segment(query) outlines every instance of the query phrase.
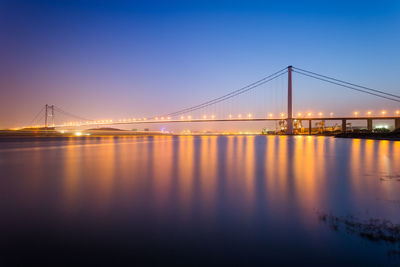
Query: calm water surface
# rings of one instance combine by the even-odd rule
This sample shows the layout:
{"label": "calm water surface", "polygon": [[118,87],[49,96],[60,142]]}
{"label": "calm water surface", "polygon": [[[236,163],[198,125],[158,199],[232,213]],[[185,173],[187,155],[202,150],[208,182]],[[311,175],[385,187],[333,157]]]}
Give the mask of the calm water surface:
{"label": "calm water surface", "polygon": [[340,139],[325,137],[228,136],[180,137],[158,137],[52,139],[44,141],[0,142],[0,265],[36,264],[56,266],[62,264],[100,264],[111,265],[124,264],[154,265],[178,264],[185,265],[237,264],[354,265],[394,265],[399,263],[399,257],[388,254],[388,245],[381,242],[372,242],[345,231],[335,231],[318,219],[317,210],[339,216],[354,215],[361,219],[376,218],[387,219],[400,224],[400,181],[391,178],[400,176],[400,142]]}

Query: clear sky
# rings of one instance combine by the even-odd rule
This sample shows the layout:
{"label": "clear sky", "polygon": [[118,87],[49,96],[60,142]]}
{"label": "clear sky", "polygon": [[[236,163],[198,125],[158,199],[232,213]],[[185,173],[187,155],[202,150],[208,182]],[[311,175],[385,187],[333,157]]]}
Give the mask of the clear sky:
{"label": "clear sky", "polygon": [[[28,123],[45,103],[54,104],[76,114],[93,119],[145,116],[174,111],[222,95],[285,67],[291,65],[325,74],[366,86],[400,94],[400,1],[233,1],[50,1],[0,0],[0,28],[1,32],[0,49],[0,128],[17,126]],[[310,81],[305,78],[294,76],[295,112],[308,110],[340,113],[386,109],[392,111],[400,108],[397,104],[354,93],[348,90]],[[245,112],[251,108],[241,111],[239,105],[236,112]],[[280,108],[270,107],[275,113]]]}

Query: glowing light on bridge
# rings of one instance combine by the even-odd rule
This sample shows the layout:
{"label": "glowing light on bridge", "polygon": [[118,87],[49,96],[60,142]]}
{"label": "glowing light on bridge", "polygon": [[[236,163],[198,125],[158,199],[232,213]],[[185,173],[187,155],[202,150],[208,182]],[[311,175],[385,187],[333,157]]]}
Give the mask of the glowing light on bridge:
{"label": "glowing light on bridge", "polygon": [[273,117],[273,113],[269,113],[269,117],[272,118]]}
{"label": "glowing light on bridge", "polygon": [[359,112],[357,111],[355,111],[354,114],[356,116],[358,116]]}
{"label": "glowing light on bridge", "polygon": [[215,119],[215,115],[211,115],[211,119]]}
{"label": "glowing light on bridge", "polygon": [[381,110],[381,114],[384,115],[387,113],[384,109],[382,112]]}
{"label": "glowing light on bridge", "polygon": [[191,121],[192,116],[190,115],[187,117],[189,121],[190,119]]}
{"label": "glowing light on bridge", "polygon": [[241,118],[243,116],[240,114],[238,114],[238,118]]}
{"label": "glowing light on bridge", "polygon": [[184,120],[184,116],[181,116],[180,119],[183,120]]}
{"label": "glowing light on bridge", "polygon": [[297,117],[301,117],[302,115],[303,114],[299,112],[297,115],[299,116]]}
{"label": "glowing light on bridge", "polygon": [[398,115],[400,115],[400,110],[396,110],[395,114]]}
{"label": "glowing light on bridge", "polygon": [[331,118],[334,114],[333,112],[330,112],[330,113]]}
{"label": "glowing light on bridge", "polygon": [[205,115],[203,115],[203,119],[207,119],[207,116]]}
{"label": "glowing light on bridge", "polygon": [[307,114],[308,117],[311,117],[312,115],[311,111],[310,113],[309,111]]}
{"label": "glowing light on bridge", "polygon": [[323,114],[324,113],[320,112],[319,111],[318,116],[322,116]]}
{"label": "glowing light on bridge", "polygon": [[232,114],[229,114],[228,118],[229,116],[229,119],[232,119]]}
{"label": "glowing light on bridge", "polygon": [[248,118],[252,118],[252,114],[250,112],[247,116]]}
{"label": "glowing light on bridge", "polygon": [[369,110],[367,113],[368,116],[371,116],[372,114],[371,110],[370,112]]}

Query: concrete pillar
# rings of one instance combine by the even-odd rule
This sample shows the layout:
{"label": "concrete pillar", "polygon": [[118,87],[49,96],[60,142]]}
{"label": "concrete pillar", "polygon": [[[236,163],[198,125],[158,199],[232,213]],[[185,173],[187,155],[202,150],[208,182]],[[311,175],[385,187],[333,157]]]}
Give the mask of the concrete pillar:
{"label": "concrete pillar", "polygon": [[346,130],[346,121],[344,118],[342,121],[342,132],[344,132],[345,134]]}
{"label": "concrete pillar", "polygon": [[293,127],[292,108],[292,66],[288,66],[288,107],[287,127],[287,132],[285,132],[289,135],[292,135],[293,133]]}
{"label": "concrete pillar", "polygon": [[303,121],[301,120],[299,120],[300,126],[300,133],[304,133]]}
{"label": "concrete pillar", "polygon": [[400,129],[400,118],[396,118],[395,121],[395,129]]}
{"label": "concrete pillar", "polygon": [[367,119],[367,127],[368,131],[372,131],[373,129],[373,120],[371,119]]}
{"label": "concrete pillar", "polygon": [[312,120],[309,120],[309,135],[313,134],[312,133]]}

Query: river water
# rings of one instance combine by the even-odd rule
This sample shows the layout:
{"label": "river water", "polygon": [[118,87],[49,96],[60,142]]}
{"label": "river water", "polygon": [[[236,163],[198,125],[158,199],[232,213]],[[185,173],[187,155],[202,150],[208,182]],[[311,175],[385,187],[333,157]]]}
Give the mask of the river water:
{"label": "river water", "polygon": [[381,241],[372,241],[340,228],[335,230],[318,217],[320,212],[341,216],[353,216],[362,219],[378,218],[400,223],[400,142],[348,139],[337,139],[328,137],[245,136],[161,136],[157,137],[120,137],[23,140],[4,140],[0,142],[0,265],[36,264],[57,266],[62,264],[147,265],[206,265],[225,264],[248,265],[255,264],[324,265],[394,265],[400,262],[400,256],[389,252],[399,248]]}

